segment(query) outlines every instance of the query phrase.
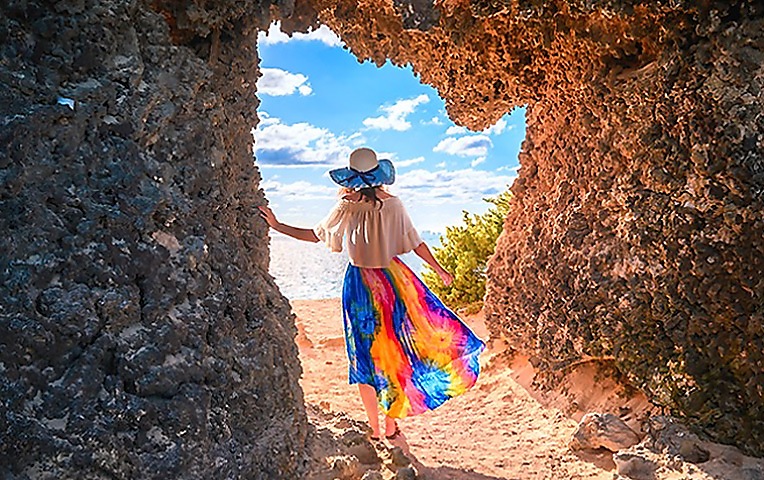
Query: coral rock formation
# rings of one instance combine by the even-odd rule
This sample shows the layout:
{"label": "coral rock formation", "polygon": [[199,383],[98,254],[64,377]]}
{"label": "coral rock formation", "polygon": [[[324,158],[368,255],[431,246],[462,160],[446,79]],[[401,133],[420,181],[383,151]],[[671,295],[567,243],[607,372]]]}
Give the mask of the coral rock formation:
{"label": "coral rock formation", "polygon": [[520,175],[512,189],[516,198],[489,268],[487,304],[494,331],[510,338],[521,349],[535,354],[544,369],[577,358],[614,356],[616,366],[659,404],[669,407],[721,441],[736,443],[749,452],[764,454],[764,358],[761,347],[764,340],[764,204],[763,108],[764,11],[760,3],[740,3],[703,12],[680,8],[650,15],[616,13],[608,18],[597,12],[577,17],[591,31],[609,32],[613,39],[603,45],[603,34],[588,37],[575,30],[555,41],[566,47],[559,54],[561,64],[544,72],[548,86],[528,110],[528,136],[523,146]]}
{"label": "coral rock formation", "polygon": [[547,370],[584,358],[612,359],[616,366],[655,401],[690,420],[720,441],[737,443],[749,452],[764,453],[764,208],[764,113],[764,5],[757,1],[552,1],[512,0],[492,2],[462,0],[437,2],[311,2],[309,9],[336,32],[359,59],[410,65],[422,81],[436,87],[454,121],[474,129],[486,128],[515,106],[527,105],[527,135],[520,157],[521,169],[512,189],[515,200],[488,271],[487,313],[492,332],[509,340]]}
{"label": "coral rock formation", "polygon": [[[256,123],[258,61],[255,40],[258,10],[248,4],[244,12],[239,2],[216,2],[212,11],[194,10],[196,17],[175,17],[164,7],[136,1],[69,2],[3,2],[0,11],[0,222],[0,302],[0,432],[0,476],[11,478],[73,478],[296,478],[303,467],[307,423],[298,380],[300,373],[289,306],[268,276],[267,230],[253,209],[264,201],[257,189],[259,177],[252,163],[250,130]],[[200,34],[205,23],[213,32]]]}
{"label": "coral rock formation", "polygon": [[489,270],[487,308],[491,329],[537,359],[541,369],[586,357],[613,358],[617,367],[657,402],[685,416],[720,441],[736,443],[750,452],[764,454],[764,204],[764,113],[764,7],[760,1],[475,0],[413,1],[219,1],[27,1],[0,4],[0,224],[5,234],[0,240],[0,392],[2,396],[0,474],[21,476],[43,471],[60,478],[89,477],[293,478],[300,472],[306,432],[293,325],[286,302],[267,275],[266,229],[251,210],[264,200],[257,191],[259,177],[252,165],[250,130],[257,122],[255,33],[277,15],[286,32],[328,24],[359,59],[411,65],[421,80],[437,88],[454,120],[475,130],[486,127],[514,107],[527,104],[527,132],[513,206]]}

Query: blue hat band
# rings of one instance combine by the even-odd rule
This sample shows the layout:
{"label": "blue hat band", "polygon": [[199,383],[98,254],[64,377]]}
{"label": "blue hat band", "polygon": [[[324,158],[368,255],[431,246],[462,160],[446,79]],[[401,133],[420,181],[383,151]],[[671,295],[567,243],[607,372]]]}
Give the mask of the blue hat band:
{"label": "blue hat band", "polygon": [[359,178],[369,187],[374,186],[373,184],[379,182],[374,172],[379,169],[379,165],[370,170],[363,172],[357,171],[351,167],[350,170],[354,173],[345,179],[346,182],[351,183],[357,178]]}
{"label": "blue hat band", "polygon": [[379,161],[378,165],[371,169],[366,171],[359,171],[348,167],[332,170],[328,173],[334,182],[344,187],[353,189],[368,188],[392,184],[395,179],[395,171],[391,162],[385,158]]}

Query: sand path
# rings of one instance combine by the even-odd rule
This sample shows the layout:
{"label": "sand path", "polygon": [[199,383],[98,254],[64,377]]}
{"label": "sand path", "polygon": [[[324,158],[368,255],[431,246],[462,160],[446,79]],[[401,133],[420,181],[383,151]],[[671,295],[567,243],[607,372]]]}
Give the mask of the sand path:
{"label": "sand path", "polygon": [[[403,436],[392,443],[403,448],[409,455],[424,478],[431,480],[556,479],[613,479],[612,462],[601,458],[582,458],[568,451],[567,443],[577,423],[555,408],[546,407],[534,398],[515,379],[520,375],[490,351],[481,357],[482,371],[477,385],[469,392],[448,402],[433,412],[399,421]],[[345,412],[354,419],[366,421],[355,386],[347,385],[347,367],[339,299],[315,301],[291,301],[299,332],[297,340],[304,370],[302,384],[307,402],[335,412]],[[480,337],[487,338],[487,332],[480,316],[464,319]]]}

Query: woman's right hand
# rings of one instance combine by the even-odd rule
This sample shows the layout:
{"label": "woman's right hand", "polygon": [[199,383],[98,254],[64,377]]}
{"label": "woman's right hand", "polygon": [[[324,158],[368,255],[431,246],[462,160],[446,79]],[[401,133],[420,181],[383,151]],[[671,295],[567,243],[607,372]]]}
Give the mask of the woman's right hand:
{"label": "woman's right hand", "polygon": [[453,280],[453,275],[444,269],[441,268],[438,272],[437,272],[443,282],[445,286],[449,286],[452,284]]}
{"label": "woman's right hand", "polygon": [[271,209],[267,206],[257,206],[260,211],[260,215],[267,223],[271,228],[275,228],[279,223],[275,215]]}

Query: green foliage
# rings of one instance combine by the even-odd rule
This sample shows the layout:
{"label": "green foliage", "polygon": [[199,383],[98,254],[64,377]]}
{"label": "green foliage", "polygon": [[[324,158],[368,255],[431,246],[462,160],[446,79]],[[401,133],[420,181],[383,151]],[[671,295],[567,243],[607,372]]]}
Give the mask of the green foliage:
{"label": "green foliage", "polygon": [[424,280],[428,287],[452,309],[461,309],[471,313],[480,309],[485,292],[486,264],[489,258],[494,252],[497,239],[502,230],[504,221],[509,209],[511,194],[508,190],[495,197],[484,199],[494,205],[482,215],[470,214],[464,210],[462,225],[447,227],[445,237],[441,237],[441,247],[434,248],[434,256],[445,269],[453,274],[454,280],[450,286],[445,286],[438,275],[428,265],[423,275]]}

